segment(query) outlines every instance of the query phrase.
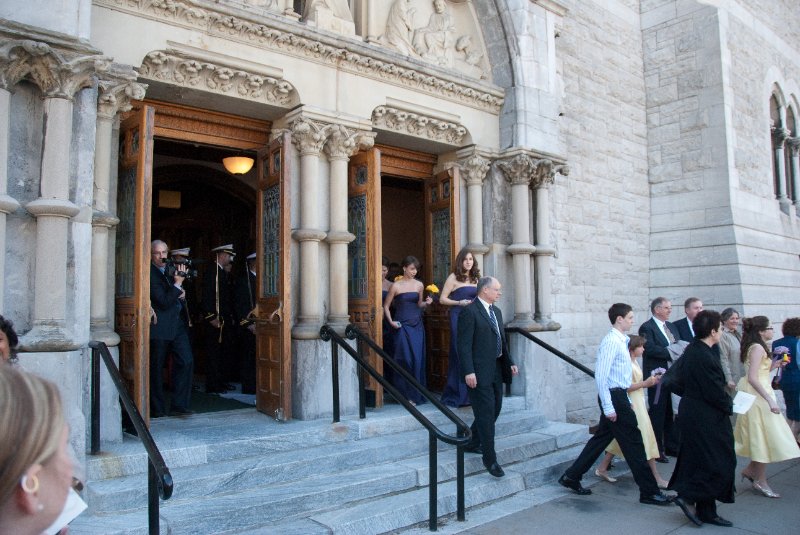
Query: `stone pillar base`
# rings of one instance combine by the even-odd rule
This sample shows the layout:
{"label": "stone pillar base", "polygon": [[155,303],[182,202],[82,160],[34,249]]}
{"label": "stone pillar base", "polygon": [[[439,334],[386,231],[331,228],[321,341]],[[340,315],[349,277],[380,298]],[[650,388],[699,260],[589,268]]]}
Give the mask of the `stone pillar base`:
{"label": "stone pillar base", "polygon": [[318,320],[304,322],[302,320],[292,327],[291,332],[292,339],[305,340],[310,340],[319,339],[319,332],[322,326],[322,322]]}
{"label": "stone pillar base", "polygon": [[120,341],[120,337],[110,326],[106,320],[96,322],[92,320],[90,328],[90,336],[91,340],[105,343],[110,348],[119,345]]}
{"label": "stone pillar base", "polygon": [[43,324],[41,325],[36,325],[20,339],[19,350],[26,352],[51,352],[70,351],[80,348],[81,344],[76,341],[73,334],[64,326]]}
{"label": "stone pillar base", "polygon": [[[323,418],[332,418],[333,410],[333,394],[331,364],[331,343],[318,340],[296,340],[292,341],[293,369],[292,413],[294,419],[307,420]],[[358,386],[355,361],[340,348],[339,353],[339,379],[340,415],[358,414]],[[355,342],[347,340],[351,347],[355,347]]]}

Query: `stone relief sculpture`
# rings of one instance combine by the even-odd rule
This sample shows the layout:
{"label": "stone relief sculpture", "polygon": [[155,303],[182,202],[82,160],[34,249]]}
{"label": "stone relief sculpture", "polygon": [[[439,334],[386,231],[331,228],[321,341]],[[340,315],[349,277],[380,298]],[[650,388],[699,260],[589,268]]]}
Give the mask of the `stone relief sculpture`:
{"label": "stone relief sculpture", "polygon": [[395,0],[390,10],[386,25],[386,29],[382,39],[383,44],[394,48],[404,55],[417,55],[412,42],[414,34],[413,21],[413,16],[416,10],[410,5],[410,0]]}
{"label": "stone relief sculpture", "polygon": [[415,31],[413,43],[415,49],[419,55],[428,60],[443,66],[451,67],[453,63],[452,56],[452,47],[454,40],[455,29],[452,18],[447,8],[445,0],[433,0],[434,13],[430,17],[427,26],[419,28]]}
{"label": "stone relief sculpture", "polygon": [[307,23],[316,27],[346,35],[355,35],[355,27],[352,15],[347,0],[307,0],[303,14],[303,17]]}

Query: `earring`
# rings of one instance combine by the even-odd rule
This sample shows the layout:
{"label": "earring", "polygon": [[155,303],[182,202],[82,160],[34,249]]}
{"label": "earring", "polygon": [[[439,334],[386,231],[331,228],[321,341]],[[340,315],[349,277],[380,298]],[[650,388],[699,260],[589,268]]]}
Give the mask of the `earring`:
{"label": "earring", "polygon": [[38,503],[36,508],[38,512],[40,512],[44,510],[44,505],[42,503]]}
{"label": "earring", "polygon": [[[20,484],[22,488],[27,494],[31,494],[36,493],[39,489],[39,481],[37,475],[31,475],[29,478],[27,475],[23,475],[20,480]],[[32,483],[32,487],[29,488],[28,483],[30,480]]]}

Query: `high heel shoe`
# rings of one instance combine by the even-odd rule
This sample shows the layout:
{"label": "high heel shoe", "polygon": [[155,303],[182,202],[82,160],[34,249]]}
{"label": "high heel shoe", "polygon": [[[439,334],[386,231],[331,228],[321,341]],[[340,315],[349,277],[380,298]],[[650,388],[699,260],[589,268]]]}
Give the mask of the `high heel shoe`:
{"label": "high heel shoe", "polygon": [[595,470],[595,475],[600,478],[610,483],[614,483],[617,482],[617,479],[608,475],[607,472],[602,472],[598,469]]}
{"label": "high heel shoe", "polygon": [[755,483],[754,478],[749,475],[748,475],[743,472],[741,474],[741,480],[743,483],[745,479],[751,482],[751,483]]}
{"label": "high heel shoe", "polygon": [[753,482],[753,488],[760,492],[764,496],[770,498],[780,498],[781,496],[770,489],[763,486],[757,482]]}

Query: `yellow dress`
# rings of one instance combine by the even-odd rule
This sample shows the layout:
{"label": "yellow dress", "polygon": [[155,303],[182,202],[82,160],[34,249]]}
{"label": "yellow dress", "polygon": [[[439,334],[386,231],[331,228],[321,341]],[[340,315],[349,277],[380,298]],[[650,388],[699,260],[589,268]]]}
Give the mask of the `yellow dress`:
{"label": "yellow dress", "polygon": [[[644,396],[645,390],[643,388],[629,393],[635,415],[636,415],[638,427],[642,435],[647,459],[657,458],[660,456],[655,434],[648,413]],[[637,362],[632,362],[632,383],[643,381],[643,373]],[[619,457],[624,458],[616,440],[613,440],[606,451]]]}
{"label": "yellow dress", "polygon": [[[750,366],[750,354],[755,345],[749,348],[743,376],[739,381],[736,389],[756,396],[755,402],[746,414],[738,415],[734,432],[735,450],[737,455],[749,458],[753,461],[765,463],[779,462],[789,459],[800,457],[800,449],[794,439],[790,428],[782,414],[772,413],[767,402],[750,384],[747,378]],[[775,396],[771,384],[770,374],[771,358],[761,358],[758,373],[758,381],[762,388],[775,400]]]}

